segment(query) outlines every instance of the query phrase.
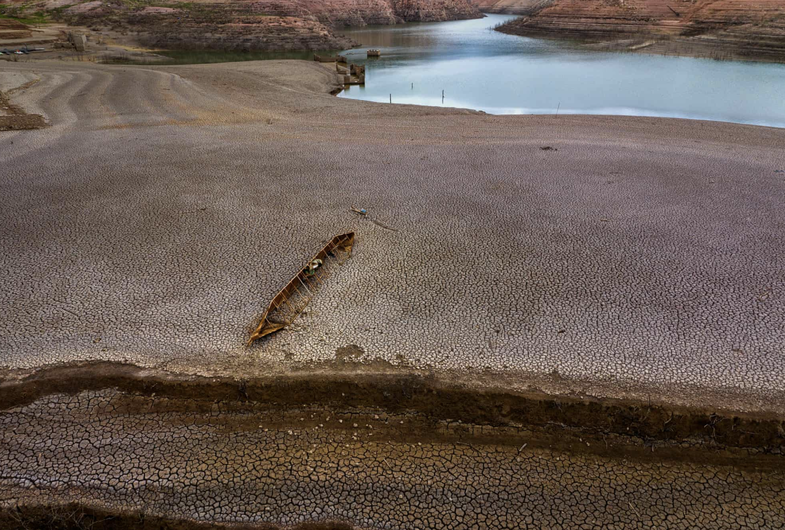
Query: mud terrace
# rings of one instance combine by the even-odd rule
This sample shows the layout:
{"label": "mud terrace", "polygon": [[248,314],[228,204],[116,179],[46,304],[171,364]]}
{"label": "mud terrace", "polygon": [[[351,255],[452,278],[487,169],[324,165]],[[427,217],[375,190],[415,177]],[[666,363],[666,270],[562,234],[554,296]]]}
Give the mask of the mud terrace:
{"label": "mud terrace", "polygon": [[[332,523],[367,528],[631,528],[781,528],[785,506],[783,470],[785,363],[784,244],[785,130],[695,121],[583,116],[502,117],[461,110],[375,104],[334,98],[334,73],[312,62],[273,62],[153,68],[36,61],[4,65],[0,86],[17,112],[44,117],[46,128],[0,133],[0,397],[0,521],[18,526],[72,508],[85,517],[141,513],[195,522],[272,524]],[[356,232],[353,257],[332,274],[294,325],[247,348],[245,343],[271,297],[335,234]],[[355,400],[345,386],[317,389],[297,382],[336,377],[393,377],[393,383],[371,382]],[[592,414],[565,415],[566,399],[588,404]],[[468,393],[459,401],[445,400],[443,385]],[[388,229],[348,211],[361,207]],[[606,403],[635,403],[621,412],[603,409]],[[263,385],[298,391],[269,393]]]}

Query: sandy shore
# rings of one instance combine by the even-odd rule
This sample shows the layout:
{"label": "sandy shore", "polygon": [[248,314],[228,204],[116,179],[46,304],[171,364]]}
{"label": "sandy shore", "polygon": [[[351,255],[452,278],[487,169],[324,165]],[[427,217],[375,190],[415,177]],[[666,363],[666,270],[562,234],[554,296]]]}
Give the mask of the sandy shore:
{"label": "sandy shore", "polygon": [[[0,132],[0,312],[0,526],[20,529],[57,522],[70,529],[88,521],[95,528],[201,528],[194,523],[243,523],[258,528],[449,528],[776,528],[785,526],[783,456],[785,287],[783,281],[785,130],[685,120],[571,116],[489,116],[471,111],[376,104],[335,98],[333,72],[314,62],[273,62],[149,68],[39,62],[7,65],[0,82],[16,112],[46,117],[44,130]],[[305,313],[288,329],[248,347],[244,344],[269,300],[328,238],[351,229],[357,233],[353,256],[322,285]],[[348,211],[365,207],[376,224]]]}
{"label": "sandy shore", "polygon": [[[640,118],[561,116],[499,117],[467,111],[364,103],[334,98],[334,76],[323,66],[304,62],[273,62],[151,68],[52,63],[10,64],[2,83],[30,86],[12,95],[12,102],[49,119],[50,128],[1,135],[3,284],[2,365],[24,371],[56,363],[105,360],[188,373],[248,376],[335,360],[337,348],[355,344],[363,351],[357,360],[445,373],[492,373],[511,388],[575,382],[573,389],[600,396],[634,395],[702,405],[709,391],[716,405],[783,412],[783,222],[780,204],[785,188],[785,130],[707,122]],[[268,300],[326,240],[351,229],[358,233],[354,257],[325,286],[293,328],[247,349],[245,339]],[[348,207],[362,207],[396,232],[355,217]]]}

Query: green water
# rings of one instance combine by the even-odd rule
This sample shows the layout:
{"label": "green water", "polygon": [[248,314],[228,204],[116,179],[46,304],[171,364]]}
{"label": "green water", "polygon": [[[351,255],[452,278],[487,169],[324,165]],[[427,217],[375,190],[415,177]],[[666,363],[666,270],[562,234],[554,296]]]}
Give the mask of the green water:
{"label": "green water", "polygon": [[[507,35],[494,31],[492,27],[513,17],[501,15],[492,15],[480,20],[358,28],[343,33],[363,44],[363,48],[342,52],[353,62],[367,65],[365,87],[351,86],[339,97],[397,103],[468,108],[498,114],[559,114],[578,113],[693,118],[785,127],[785,65],[673,57],[627,53],[590,52],[566,43]],[[365,58],[368,47],[382,49],[382,58]]]}

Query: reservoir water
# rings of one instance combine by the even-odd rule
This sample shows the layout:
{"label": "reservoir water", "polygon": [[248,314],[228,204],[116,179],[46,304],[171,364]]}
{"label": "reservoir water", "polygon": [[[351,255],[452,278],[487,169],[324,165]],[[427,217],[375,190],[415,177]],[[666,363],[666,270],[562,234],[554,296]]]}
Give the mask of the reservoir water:
{"label": "reservoir water", "polygon": [[[340,97],[398,103],[467,108],[498,114],[602,114],[692,118],[785,127],[785,65],[635,54],[587,51],[569,43],[507,35],[492,30],[495,25],[515,17],[489,14],[485,19],[435,23],[415,23],[392,26],[366,27],[345,31],[346,35],[361,43],[364,47],[343,52],[352,62],[367,65],[365,86],[350,86]],[[368,48],[382,49],[381,58],[365,58]]]}

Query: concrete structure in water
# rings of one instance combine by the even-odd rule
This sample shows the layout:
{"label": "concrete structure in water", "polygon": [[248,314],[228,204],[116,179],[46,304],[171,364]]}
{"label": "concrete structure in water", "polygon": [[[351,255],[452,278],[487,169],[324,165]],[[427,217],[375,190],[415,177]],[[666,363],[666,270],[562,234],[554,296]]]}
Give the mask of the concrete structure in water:
{"label": "concrete structure in water", "polygon": [[336,62],[336,69],[338,74],[342,76],[344,86],[345,85],[365,85],[365,66],[349,63],[348,68]]}

